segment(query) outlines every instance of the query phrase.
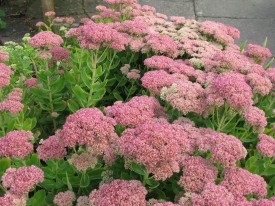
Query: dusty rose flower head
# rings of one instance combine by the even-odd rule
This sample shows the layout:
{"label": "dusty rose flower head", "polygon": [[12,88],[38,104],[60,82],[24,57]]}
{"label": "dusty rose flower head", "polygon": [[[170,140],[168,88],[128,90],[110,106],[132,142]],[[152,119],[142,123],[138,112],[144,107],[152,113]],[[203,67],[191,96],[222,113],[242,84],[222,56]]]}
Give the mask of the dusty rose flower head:
{"label": "dusty rose flower head", "polygon": [[184,74],[188,76],[192,76],[193,75],[195,71],[194,67],[190,66],[191,65],[186,64],[186,62],[178,60],[170,63],[169,62],[168,70],[169,68],[169,72],[175,73],[179,73]]}
{"label": "dusty rose flower head", "polygon": [[158,55],[162,55],[164,54],[168,56],[169,57],[176,58],[180,53],[178,49],[177,43],[175,42],[173,38],[167,35],[159,34],[150,34],[145,37],[145,41],[146,43],[154,53]]}
{"label": "dusty rose flower head", "polygon": [[14,73],[14,72],[11,68],[7,66],[3,63],[2,64],[0,60],[0,88],[4,87],[10,84],[10,75]]}
{"label": "dusty rose flower head", "polygon": [[68,116],[62,130],[60,139],[64,142],[64,146],[74,147],[77,143],[80,145],[86,145],[86,147],[93,155],[97,155],[99,156],[103,155],[104,151],[108,149],[116,140],[118,136],[114,131],[114,125],[116,124],[115,120],[109,117],[105,117],[103,113],[97,108],[83,108]]}
{"label": "dusty rose flower head", "polygon": [[27,194],[31,188],[32,189],[34,185],[44,181],[44,174],[42,170],[36,166],[32,165],[33,166],[24,166],[17,169],[13,168],[8,168],[2,177],[2,184],[5,188],[9,188],[9,192],[10,191],[15,194],[20,195]]}
{"label": "dusty rose flower head", "polygon": [[255,73],[251,73],[246,75],[246,79],[247,83],[251,86],[252,89],[254,94],[257,93],[263,96],[267,95],[270,91],[272,87],[272,83],[271,82],[268,78]]}
{"label": "dusty rose flower head", "polygon": [[[180,80],[182,81],[178,81],[170,86],[171,87],[166,90],[164,87],[161,91],[161,98],[170,103],[172,106],[185,114],[192,112],[199,114],[202,114],[204,110],[205,106],[204,90],[200,84],[196,83],[192,83],[191,81],[185,80]],[[172,88],[174,87],[175,89]]]}
{"label": "dusty rose flower head", "polygon": [[89,153],[90,152],[84,152],[79,155],[77,154],[73,154],[69,160],[68,158],[68,161],[69,163],[74,165],[78,171],[85,171],[89,168],[94,168],[97,162],[97,158]]}
{"label": "dusty rose flower head", "polygon": [[203,159],[202,157],[198,156],[187,156],[189,157],[185,157],[181,163],[183,168],[183,174],[178,182],[178,186],[179,184],[183,189],[184,187],[184,191],[193,192],[201,192],[206,184],[212,182],[210,183],[214,183],[218,175],[218,169],[213,165],[211,160],[207,159]]}
{"label": "dusty rose flower head", "polygon": [[146,88],[152,93],[160,96],[161,90],[163,87],[171,86],[172,84],[178,80],[178,79],[165,71],[161,70],[153,70],[155,71],[150,71],[145,73],[143,77],[141,78],[142,84],[142,86]]}
{"label": "dusty rose flower head", "polygon": [[73,206],[73,201],[77,200],[76,199],[76,197],[74,193],[74,192],[67,190],[69,191],[61,192],[57,193],[54,198],[53,202],[59,206]]}
{"label": "dusty rose flower head", "polygon": [[47,13],[46,11],[44,15],[48,17],[55,16],[56,13],[53,11],[47,11]]}
{"label": "dusty rose flower head", "polygon": [[48,50],[42,50],[37,52],[37,57],[42,60],[50,60],[52,57],[52,55],[50,51]]}
{"label": "dusty rose flower head", "polygon": [[87,196],[80,196],[77,198],[77,202],[76,206],[90,206],[90,204],[89,197]]}
{"label": "dusty rose flower head", "polygon": [[133,35],[139,36],[147,34],[149,31],[149,27],[146,23],[142,21],[137,19],[132,19],[134,20],[128,20],[124,21],[115,28],[117,30],[121,32],[124,32]]}
{"label": "dusty rose flower head", "polygon": [[265,127],[267,124],[267,120],[265,116],[265,112],[257,107],[253,106],[252,106],[243,112],[243,117],[246,123],[252,125],[255,132],[261,133],[263,132]]}
{"label": "dusty rose flower head", "polygon": [[108,184],[104,184],[100,186],[98,190],[94,190],[90,193],[89,197],[90,201],[90,206],[107,205],[133,205],[146,206],[146,202],[145,197],[147,193],[146,188],[142,186],[141,182],[137,180],[129,180],[131,181],[117,179]]}
{"label": "dusty rose flower head", "polygon": [[263,199],[255,200],[257,199],[252,199],[251,201],[253,205],[254,206],[274,206],[275,204],[275,202],[269,199]]}
{"label": "dusty rose flower head", "polygon": [[144,60],[144,65],[148,67],[148,68],[152,68],[162,70],[167,70],[167,72],[170,66],[170,64],[174,62],[174,60],[168,57],[164,56],[161,56],[155,55],[151,57]]}
{"label": "dusty rose flower head", "polygon": [[0,197],[0,201],[2,206],[9,206],[13,205],[13,203],[11,199],[7,197],[3,196],[4,197]]}
{"label": "dusty rose flower head", "polygon": [[34,47],[35,48],[47,47],[49,48],[58,47],[63,43],[63,39],[59,35],[52,33],[54,32],[48,31],[42,31],[30,38],[29,42],[30,46]]}
{"label": "dusty rose flower head", "polygon": [[257,148],[260,154],[266,157],[271,157],[275,156],[275,139],[271,136],[264,134],[259,134],[258,137],[260,140],[257,145]]}
{"label": "dusty rose flower head", "polygon": [[247,45],[247,49],[244,53],[248,56],[254,59],[255,62],[261,64],[266,60],[266,58],[272,57],[272,54],[269,49],[264,47],[260,45],[253,44],[249,44]]}
{"label": "dusty rose flower head", "polygon": [[165,108],[161,106],[157,99],[153,97],[145,96],[134,96],[129,102],[123,103],[119,101],[120,102],[115,102],[113,106],[109,106],[104,109],[106,116],[113,117],[116,121],[119,124],[123,126],[135,127],[144,123],[151,120],[152,118],[156,117],[165,116]]}
{"label": "dusty rose flower head", "polygon": [[[220,98],[225,99],[226,103],[227,103],[234,109],[239,110],[243,110],[249,108],[253,103],[252,97],[253,95],[251,87],[245,82],[245,77],[241,74],[230,72],[225,72],[223,73],[222,73],[216,78],[212,81],[210,85],[206,89],[207,98],[206,100],[210,106],[211,105],[216,104],[215,102],[220,101]],[[216,99],[217,101],[214,100]]]}
{"label": "dusty rose flower head", "polygon": [[129,64],[125,64],[124,66],[120,68],[120,69],[122,73],[123,74],[127,75],[129,73],[130,65]]}
{"label": "dusty rose flower head", "polygon": [[42,144],[38,146],[36,150],[38,154],[39,159],[41,159],[45,161],[49,159],[61,159],[67,154],[66,149],[60,139],[60,130],[56,131],[55,135],[51,136],[45,140],[44,140],[40,143]]}
{"label": "dusty rose flower head", "polygon": [[[27,204],[27,199],[26,194],[20,194],[22,195],[15,194],[12,192],[8,190],[7,190],[4,196],[4,203],[6,203],[6,201],[10,201],[11,203],[11,204],[7,206],[26,206]],[[1,206],[2,206],[2,200],[0,199]],[[5,204],[3,205],[4,206],[5,206]]]}
{"label": "dusty rose flower head", "polygon": [[234,198],[233,194],[228,191],[225,187],[219,185],[215,185],[215,183],[210,182],[206,184],[201,194],[195,194],[191,197],[192,205],[201,206],[211,205],[212,206],[229,206],[233,205],[234,199]]}
{"label": "dusty rose flower head", "polygon": [[3,100],[5,101],[0,102],[0,111],[8,111],[12,114],[15,114],[23,110],[24,106],[20,101],[21,101],[22,97],[22,89],[18,88],[14,88],[8,95],[6,99]]}
{"label": "dusty rose flower head", "polygon": [[63,60],[67,60],[70,56],[70,51],[62,47],[56,47],[52,49],[51,48],[50,52],[53,58],[53,60],[54,62]]}
{"label": "dusty rose flower head", "polygon": [[0,63],[3,62],[5,62],[9,60],[9,53],[4,51],[0,50]]}
{"label": "dusty rose flower head", "polygon": [[120,18],[120,14],[121,16],[120,12],[117,12],[111,9],[107,9],[103,10],[99,15],[94,15],[90,18],[93,20],[96,22],[98,22],[95,20],[101,20],[108,19],[110,22],[110,18],[111,19],[116,22],[118,22]]}
{"label": "dusty rose flower head", "polygon": [[194,151],[187,137],[187,133],[184,131],[180,125],[177,125],[166,123],[145,122],[144,124],[140,125],[133,129],[126,129],[118,140],[117,145],[120,150],[121,155],[125,157],[130,157],[134,158],[137,163],[141,163],[145,166],[148,173],[154,174],[154,178],[158,180],[164,180],[172,176],[174,172],[179,172],[179,162],[183,154],[190,154]]}
{"label": "dusty rose flower head", "polygon": [[15,130],[10,132],[9,132],[4,136],[1,138],[0,139],[0,154],[1,156],[10,157],[8,156],[14,157],[18,157],[22,159],[26,156],[33,151],[33,144],[29,142],[29,141],[33,139],[33,134],[29,131],[19,130]]}
{"label": "dusty rose flower head", "polygon": [[96,24],[92,22],[91,23],[75,28],[70,29],[66,34],[66,37],[75,36],[77,37],[77,41],[80,42],[82,48],[91,49],[99,49],[101,45],[112,48],[116,50],[121,51],[125,49],[125,45],[129,44],[128,43],[128,38],[125,37],[125,33],[123,34],[117,31],[110,26],[111,25],[100,23]]}
{"label": "dusty rose flower head", "polygon": [[162,203],[158,203],[152,205],[154,206],[182,206],[179,204],[175,204],[171,202],[166,202]]}
{"label": "dusty rose flower head", "polygon": [[25,80],[24,84],[28,87],[26,88],[36,87],[37,85],[37,78],[32,78],[34,77],[30,78],[26,80]]}
{"label": "dusty rose flower head", "polygon": [[35,26],[40,27],[45,26],[45,23],[43,22],[37,22]]}
{"label": "dusty rose flower head", "polygon": [[140,71],[137,69],[132,69],[128,72],[130,73],[127,73],[126,77],[129,79],[135,79],[133,80],[140,79]]}
{"label": "dusty rose flower head", "polygon": [[224,170],[223,173],[224,178],[220,184],[222,186],[226,187],[228,191],[232,193],[235,197],[247,195],[252,194],[256,195],[260,198],[266,197],[267,193],[267,184],[264,179],[260,176],[256,174],[253,174],[246,170],[241,168],[235,167],[231,167]]}

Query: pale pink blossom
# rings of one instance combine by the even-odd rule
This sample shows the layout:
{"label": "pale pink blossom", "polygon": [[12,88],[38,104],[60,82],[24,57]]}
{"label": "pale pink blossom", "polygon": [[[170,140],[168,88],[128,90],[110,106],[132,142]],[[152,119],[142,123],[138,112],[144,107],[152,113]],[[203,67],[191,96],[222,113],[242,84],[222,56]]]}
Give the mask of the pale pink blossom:
{"label": "pale pink blossom", "polygon": [[27,87],[27,88],[36,87],[37,85],[37,78],[32,77],[30,78],[26,80],[25,79],[24,85],[28,86]]}
{"label": "pale pink blossom", "polygon": [[53,202],[59,206],[73,206],[73,201],[77,200],[76,199],[76,197],[74,193],[74,192],[67,190],[69,191],[61,192],[57,193],[54,198]]}
{"label": "pale pink blossom", "polygon": [[0,102],[0,111],[8,111],[12,114],[15,114],[23,110],[24,106],[20,101],[21,101],[22,97],[22,93],[23,93],[22,89],[18,88],[14,88],[2,102]]}
{"label": "pale pink blossom", "polygon": [[9,60],[9,53],[5,51],[0,50],[0,63],[3,62],[5,62]]}
{"label": "pale pink blossom", "polygon": [[54,62],[58,61],[65,60],[69,59],[70,55],[70,51],[62,47],[55,47],[56,48],[52,48],[50,51],[51,54]]}
{"label": "pale pink blossom", "polygon": [[56,13],[53,11],[47,11],[47,13],[46,11],[44,15],[48,17],[55,16]]}
{"label": "pale pink blossom", "polygon": [[267,120],[265,116],[265,112],[257,107],[253,106],[249,107],[245,112],[244,110],[243,117],[246,123],[252,125],[255,132],[262,133],[267,124]]}
{"label": "pale pink blossom", "polygon": [[136,19],[132,19],[134,20],[126,20],[124,21],[115,28],[117,30],[121,32],[124,32],[132,35],[136,35],[139,36],[147,34],[149,30],[149,26],[144,22],[140,20]]}
{"label": "pale pink blossom", "polygon": [[140,75],[141,77],[140,72],[140,71],[136,69],[132,69],[127,73],[126,77],[129,79],[134,79],[135,80],[140,79]]}
{"label": "pale pink blossom", "polygon": [[63,41],[62,37],[56,34],[55,34],[51,31],[42,31],[30,38],[29,42],[30,46],[34,47],[35,48],[47,47],[48,48],[59,47],[63,42]]}
{"label": "pale pink blossom", "polygon": [[90,206],[90,204],[89,197],[87,196],[80,196],[77,198],[77,202],[76,206]]}
{"label": "pale pink blossom", "polygon": [[35,185],[44,181],[44,173],[41,169],[36,166],[32,165],[33,166],[27,166],[19,167],[18,169],[12,168],[8,168],[2,177],[2,183],[4,187],[9,188],[9,192],[10,191],[15,194],[20,195],[27,194]]}
{"label": "pale pink blossom", "polygon": [[4,87],[10,84],[10,78],[11,80],[10,75],[15,73],[14,72],[10,67],[9,67],[3,63],[0,62],[0,88]]}
{"label": "pale pink blossom", "polygon": [[71,165],[72,163],[78,171],[85,171],[89,168],[94,168],[97,162],[98,161],[96,157],[92,155],[88,152],[84,152],[80,154],[79,155],[75,153],[74,153],[68,161]]}
{"label": "pale pink blossom", "polygon": [[151,58],[146,58],[144,61],[144,65],[148,67],[148,68],[152,68],[157,69],[168,71],[169,68],[171,63],[174,63],[174,60],[173,59],[169,57],[163,56],[153,55],[155,56],[149,57]]}
{"label": "pale pink blossom", "polygon": [[97,206],[118,205],[133,205],[146,206],[146,202],[145,197],[147,193],[146,188],[142,186],[141,182],[137,180],[128,180],[130,181],[117,179],[108,184],[104,184],[100,186],[98,190],[94,190],[90,193],[89,197],[90,201],[90,206]]}
{"label": "pale pink blossom", "polygon": [[60,139],[60,130],[56,131],[55,135],[51,136],[45,140],[42,140],[40,145],[36,149],[39,159],[41,159],[45,161],[51,159],[62,159],[67,153],[66,149],[64,145]]}
{"label": "pale pink blossom", "polygon": [[260,45],[252,44],[248,44],[247,46],[247,50],[243,53],[252,58],[253,58],[256,63],[263,64],[266,59],[267,58],[272,57],[272,54],[269,49]]}
{"label": "pale pink blossom", "polygon": [[255,73],[251,73],[246,75],[246,81],[251,87],[254,94],[257,93],[263,96],[268,95],[272,87],[272,83],[271,82],[268,78]]}
{"label": "pale pink blossom", "polygon": [[264,178],[256,174],[251,173],[247,170],[241,168],[235,167],[231,167],[226,169],[223,171],[223,177],[224,177],[220,184],[222,186],[226,187],[227,190],[232,193],[235,197],[253,194],[258,196],[260,198],[264,198],[267,194],[267,184],[264,179]]}
{"label": "pale pink blossom", "polygon": [[275,156],[275,141],[274,137],[264,134],[259,134],[258,137],[260,140],[257,145],[257,148],[260,154],[266,157],[271,157]]}

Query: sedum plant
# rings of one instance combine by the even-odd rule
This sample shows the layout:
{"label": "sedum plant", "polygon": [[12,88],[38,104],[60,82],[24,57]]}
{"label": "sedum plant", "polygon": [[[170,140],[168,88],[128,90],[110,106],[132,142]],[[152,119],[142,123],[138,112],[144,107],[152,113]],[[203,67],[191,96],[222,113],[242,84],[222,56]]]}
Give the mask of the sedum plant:
{"label": "sedum plant", "polygon": [[97,6],[98,15],[80,20],[84,24],[76,28],[71,27],[74,19],[70,17],[55,17],[55,12],[47,12],[48,24],[37,22],[38,32],[33,36],[26,35],[20,44],[8,42],[6,46],[0,48],[0,196],[1,205],[23,205],[34,206],[38,205],[77,206],[92,205],[96,206],[105,205],[203,206],[208,205],[275,205],[274,187],[275,183],[274,97],[275,69],[271,67],[272,60],[264,66],[266,59],[272,56],[270,50],[264,45],[245,44],[240,47],[234,44],[234,39],[240,37],[240,32],[235,28],[213,21],[199,22],[175,16],[168,17],[156,11],[153,7],[146,5],[141,6],[136,0],[122,0],[118,1],[104,0],[110,6]]}

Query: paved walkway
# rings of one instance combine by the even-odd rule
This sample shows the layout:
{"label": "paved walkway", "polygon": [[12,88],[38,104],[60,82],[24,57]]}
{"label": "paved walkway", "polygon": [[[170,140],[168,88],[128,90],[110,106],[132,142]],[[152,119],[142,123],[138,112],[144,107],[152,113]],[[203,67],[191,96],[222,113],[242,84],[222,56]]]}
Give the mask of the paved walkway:
{"label": "paved walkway", "polygon": [[[238,28],[241,33],[241,38],[235,41],[239,46],[246,40],[252,44],[262,44],[267,36],[267,46],[272,52],[275,57],[275,0],[139,0],[139,3],[143,5],[145,4],[153,6],[157,9],[157,12],[163,13],[169,16],[183,16],[188,19],[195,19],[200,21],[210,20],[219,22]],[[82,6],[82,0],[55,0],[55,11],[58,16],[72,16],[77,19],[79,19],[85,16],[83,8],[90,15],[94,14],[96,5],[102,4],[102,0],[85,0]],[[27,8],[26,15],[29,19],[29,24],[33,25],[38,21],[43,20],[42,16],[41,1],[37,0]],[[23,23],[21,22],[8,25],[10,27],[8,32],[0,30],[0,36],[15,39],[20,37],[20,30],[24,31],[21,33],[26,33]]]}

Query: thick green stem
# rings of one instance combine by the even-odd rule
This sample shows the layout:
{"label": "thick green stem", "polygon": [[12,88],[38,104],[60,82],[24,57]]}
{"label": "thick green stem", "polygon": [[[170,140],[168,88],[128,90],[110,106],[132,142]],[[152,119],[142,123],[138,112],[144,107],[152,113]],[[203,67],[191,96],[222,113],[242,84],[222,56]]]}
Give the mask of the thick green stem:
{"label": "thick green stem", "polygon": [[146,173],[143,177],[142,185],[145,186],[146,184],[146,180],[148,179],[149,175],[150,174],[146,172]]}

